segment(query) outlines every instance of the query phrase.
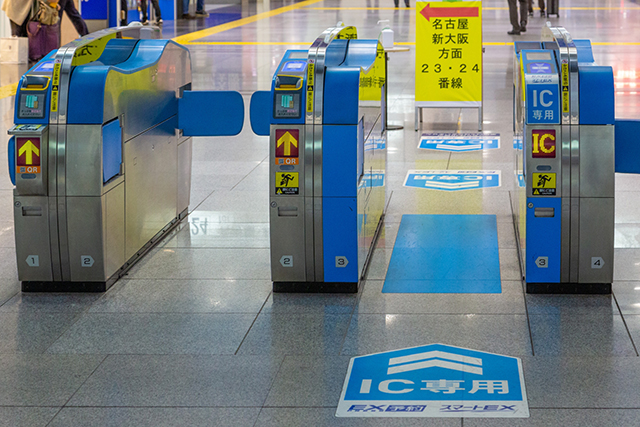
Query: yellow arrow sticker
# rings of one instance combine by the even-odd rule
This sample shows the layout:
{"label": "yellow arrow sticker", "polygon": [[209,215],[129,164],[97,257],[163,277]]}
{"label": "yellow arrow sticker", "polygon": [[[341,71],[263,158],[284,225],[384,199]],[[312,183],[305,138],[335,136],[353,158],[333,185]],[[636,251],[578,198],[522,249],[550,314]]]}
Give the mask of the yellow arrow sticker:
{"label": "yellow arrow sticker", "polygon": [[278,139],[277,143],[277,147],[279,148],[284,145],[283,153],[284,157],[291,157],[292,147],[298,149],[298,142],[289,132],[285,132],[283,136]]}
{"label": "yellow arrow sticker", "polygon": [[276,143],[275,154],[276,157],[299,157],[299,129],[276,129],[275,134]]}
{"label": "yellow arrow sticker", "polygon": [[33,154],[39,157],[40,153],[39,148],[34,145],[30,139],[19,149],[18,155],[21,156],[26,153],[25,160],[25,165],[33,165]]}

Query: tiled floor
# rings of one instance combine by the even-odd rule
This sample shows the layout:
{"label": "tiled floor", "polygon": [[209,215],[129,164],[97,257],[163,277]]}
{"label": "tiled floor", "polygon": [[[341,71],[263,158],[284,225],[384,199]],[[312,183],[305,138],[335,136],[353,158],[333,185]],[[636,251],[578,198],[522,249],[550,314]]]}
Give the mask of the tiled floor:
{"label": "tiled floor", "polygon": [[[404,130],[389,132],[387,183],[390,202],[383,231],[361,290],[355,295],[272,294],[270,278],[268,211],[268,139],[254,135],[248,126],[235,138],[195,138],[190,216],[106,294],[19,294],[14,250],[11,185],[5,172],[0,172],[0,426],[570,426],[640,426],[640,253],[640,179],[632,175],[617,176],[615,281],[612,296],[572,296],[526,295],[521,286],[509,197],[513,189],[512,106],[512,40],[539,40],[543,18],[532,17],[525,36],[509,37],[508,11],[504,0],[484,0],[484,130],[501,134],[501,148],[482,152],[445,154],[416,149],[419,133],[414,132],[414,51],[389,53],[389,123],[404,125]],[[520,357],[523,361],[531,417],[527,419],[346,419],[333,417],[351,356],[437,342]],[[215,32],[190,46],[193,64],[193,89],[240,90],[247,102],[252,91],[268,89],[272,75],[286,48],[305,47],[326,28],[341,20],[358,28],[360,38],[376,38],[381,28],[376,21],[388,18],[397,42],[414,42],[415,10],[393,7],[391,0],[321,0],[306,2],[301,7]],[[381,291],[402,214],[493,214],[497,216],[502,283],[502,294],[385,294]],[[563,0],[560,16],[550,21],[566,27],[575,38],[591,38],[597,62],[615,68],[617,117],[639,118],[640,6],[636,1],[590,0]],[[498,169],[503,174],[500,188],[450,194],[401,186],[408,169],[457,169],[472,166],[476,169]],[[208,20],[165,22],[166,38],[293,4],[273,0],[214,9]],[[476,131],[477,118],[475,110],[424,110],[424,131]],[[13,97],[0,100],[2,132],[12,124]],[[0,77],[17,74],[16,67],[1,65]],[[5,145],[0,145],[0,157],[6,157]]]}

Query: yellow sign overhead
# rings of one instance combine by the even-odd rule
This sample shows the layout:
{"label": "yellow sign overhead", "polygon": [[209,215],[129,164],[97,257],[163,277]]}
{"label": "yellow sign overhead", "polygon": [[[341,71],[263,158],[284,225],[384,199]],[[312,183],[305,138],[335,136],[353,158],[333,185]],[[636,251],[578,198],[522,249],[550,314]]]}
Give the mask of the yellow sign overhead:
{"label": "yellow sign overhead", "polygon": [[466,2],[416,2],[416,81],[415,102],[482,102],[482,1],[468,1]]}

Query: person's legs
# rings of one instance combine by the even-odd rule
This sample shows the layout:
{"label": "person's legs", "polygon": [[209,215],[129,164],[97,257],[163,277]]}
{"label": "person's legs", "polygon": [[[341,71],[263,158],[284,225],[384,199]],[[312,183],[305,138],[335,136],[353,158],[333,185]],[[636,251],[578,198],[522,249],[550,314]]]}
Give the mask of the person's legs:
{"label": "person's legs", "polygon": [[158,21],[162,19],[161,16],[161,11],[158,0],[151,0],[151,3],[154,9],[156,17],[156,21]]}
{"label": "person's legs", "polygon": [[122,26],[126,26],[128,22],[128,6],[126,0],[121,0],[121,10],[120,25]]}
{"label": "person's legs", "polygon": [[147,0],[140,0],[140,11],[142,15],[142,16],[141,20],[143,24],[147,22],[148,21],[147,4]]}
{"label": "person's legs", "polygon": [[512,26],[512,30],[508,33],[516,35],[520,33],[520,26],[518,17],[517,2],[519,0],[508,0],[509,12],[510,22]]}
{"label": "person's legs", "polygon": [[[71,0],[65,3],[63,8],[60,12],[64,11],[67,15],[73,25],[80,36],[88,35],[88,29],[82,17],[76,8],[74,2]],[[63,3],[58,3],[61,5]]]}
{"label": "person's legs", "polygon": [[528,11],[530,16],[533,16],[533,0],[528,0]]}
{"label": "person's legs", "polygon": [[11,30],[12,36],[19,37],[27,37],[28,35],[26,30],[27,20],[21,25],[19,25],[14,22],[10,20]]}
{"label": "person's legs", "polygon": [[520,29],[521,33],[526,31],[527,19],[527,0],[520,0]]}
{"label": "person's legs", "polygon": [[540,10],[541,10],[541,16],[544,16],[545,14],[545,4],[544,0],[539,0],[538,2]]}
{"label": "person's legs", "polygon": [[204,9],[204,0],[197,0],[197,4],[196,15],[200,17],[205,17],[209,16],[208,11],[207,13]]}

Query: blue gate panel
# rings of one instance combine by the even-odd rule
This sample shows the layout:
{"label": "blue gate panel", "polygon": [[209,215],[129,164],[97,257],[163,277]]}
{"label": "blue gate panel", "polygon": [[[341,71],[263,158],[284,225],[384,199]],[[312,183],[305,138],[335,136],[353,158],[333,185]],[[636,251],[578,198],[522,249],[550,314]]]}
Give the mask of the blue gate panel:
{"label": "blue gate panel", "polygon": [[612,67],[606,66],[598,66],[591,65],[587,66],[579,66],[579,83],[580,125],[599,125],[614,124],[615,120],[615,96],[613,72]]}
{"label": "blue gate panel", "polygon": [[640,173],[640,141],[637,136],[640,135],[640,120],[616,120],[615,127],[615,171],[621,173]]}
{"label": "blue gate panel", "polygon": [[324,282],[358,282],[358,234],[357,198],[339,198],[323,197],[323,234]]}
{"label": "blue gate panel", "polygon": [[[527,208],[526,227],[526,283],[560,283],[561,243],[561,198],[527,198],[527,204],[534,207]],[[543,216],[535,217],[535,208],[553,208],[554,212],[552,217]]]}
{"label": "blue gate panel", "polygon": [[323,195],[326,197],[351,197],[355,198],[357,195],[358,173],[358,150],[358,129],[356,125],[348,126],[335,126],[325,125],[323,128],[323,166],[322,170],[323,178]]}

